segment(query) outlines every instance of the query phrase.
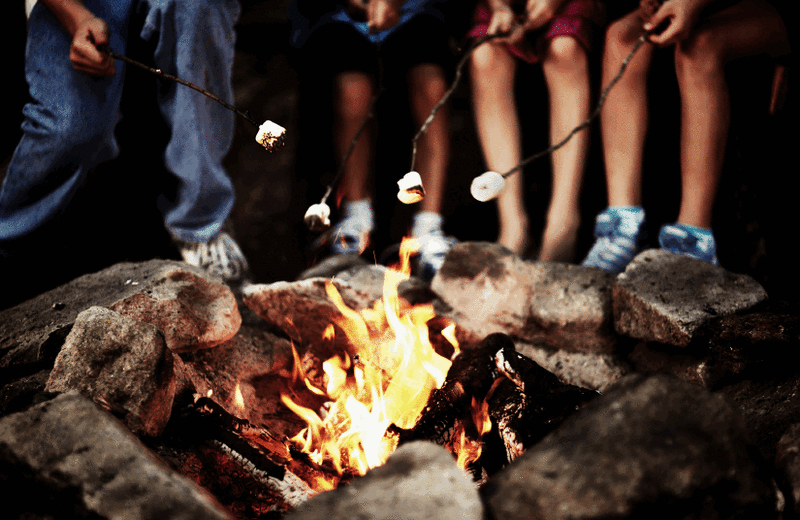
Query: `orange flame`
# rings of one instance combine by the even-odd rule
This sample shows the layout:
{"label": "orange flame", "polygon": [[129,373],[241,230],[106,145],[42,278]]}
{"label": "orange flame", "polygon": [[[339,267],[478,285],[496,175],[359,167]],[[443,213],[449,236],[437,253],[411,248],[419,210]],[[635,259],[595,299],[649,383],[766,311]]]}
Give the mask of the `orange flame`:
{"label": "orange flame", "polygon": [[245,404],[239,383],[237,382],[234,389],[234,404],[238,412],[244,412],[245,408]]}
{"label": "orange flame", "polygon": [[[327,461],[342,475],[345,471],[363,475],[368,469],[381,465],[396,447],[397,439],[385,434],[392,423],[401,428],[412,428],[428,401],[431,392],[443,384],[451,362],[437,353],[430,342],[427,322],[436,316],[432,305],[410,305],[399,297],[397,288],[400,282],[410,277],[410,258],[416,244],[405,240],[401,246],[401,270],[389,269],[384,276],[383,297],[371,308],[358,312],[347,307],[333,283],[326,283],[326,292],[341,314],[325,332],[326,339],[332,339],[335,327],[341,330],[353,346],[352,352],[331,357],[323,363],[325,386],[324,390],[313,385],[300,366],[300,360],[295,350],[294,381],[303,382],[312,392],[327,397],[326,413],[316,412],[295,402],[286,391],[282,393],[281,401],[308,424],[293,440],[311,459],[320,464]],[[450,340],[457,352],[459,346],[451,330]]]}

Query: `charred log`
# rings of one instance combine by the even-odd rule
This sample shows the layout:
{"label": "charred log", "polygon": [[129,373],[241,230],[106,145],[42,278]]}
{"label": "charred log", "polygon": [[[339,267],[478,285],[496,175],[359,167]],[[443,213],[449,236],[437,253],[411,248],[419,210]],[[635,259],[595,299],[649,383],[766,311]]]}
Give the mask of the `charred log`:
{"label": "charred log", "polygon": [[399,444],[417,440],[428,440],[446,446],[452,441],[452,436],[456,429],[456,421],[462,421],[468,425],[473,424],[465,419],[470,417],[473,397],[477,402],[482,402],[498,375],[494,358],[495,353],[511,339],[504,335],[493,334],[484,339],[478,348],[462,352],[455,358],[442,387],[432,392],[427,405],[413,428],[405,430],[393,426],[393,431],[399,435]]}

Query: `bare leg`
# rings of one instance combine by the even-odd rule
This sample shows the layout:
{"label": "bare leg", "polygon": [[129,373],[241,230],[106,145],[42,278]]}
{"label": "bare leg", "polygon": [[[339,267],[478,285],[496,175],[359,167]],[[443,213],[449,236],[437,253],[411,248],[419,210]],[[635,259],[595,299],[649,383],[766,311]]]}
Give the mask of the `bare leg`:
{"label": "bare leg", "polygon": [[[553,174],[552,193],[539,256],[540,260],[574,262],[577,233],[580,222],[580,193],[589,141],[589,130],[585,129],[574,136],[566,145],[552,154]],[[575,38],[565,36],[553,39],[543,62],[543,68],[549,94],[550,124],[550,139],[551,145],[562,141],[572,129],[588,118],[590,110],[590,90],[587,55],[585,50]]]}
{"label": "bare leg", "polygon": [[[645,44],[635,55],[620,80],[609,93],[601,113],[601,130],[609,203],[613,206],[641,206],[642,160],[648,119],[647,100],[647,74],[652,59],[653,45]],[[636,11],[611,24],[607,32],[603,61],[602,86],[606,87],[619,71],[620,66],[642,33],[640,13]]]}
{"label": "bare leg", "polygon": [[[352,140],[368,113],[374,89],[372,79],[366,74],[359,72],[345,72],[336,77],[335,88],[336,118],[334,136],[338,156],[341,161],[350,146]],[[353,201],[369,198],[370,192],[367,185],[371,161],[371,138],[368,126],[362,133],[344,169],[341,191],[345,199]]]}
{"label": "bare leg", "polygon": [[[450,149],[447,106],[441,108],[427,130],[419,139],[415,166],[421,176],[426,193],[420,207],[421,211],[428,211],[441,214]],[[443,97],[448,87],[443,70],[438,65],[422,64],[413,68],[409,73],[409,78],[412,114],[418,129],[424,123],[433,108]]]}
{"label": "bare leg", "polygon": [[730,61],[740,57],[764,53],[777,54],[788,51],[788,43],[780,16],[768,6],[758,1],[746,1],[713,15],[676,47],[676,69],[681,95],[681,137],[682,195],[678,222],[703,228],[710,228],[714,200],[724,159],[730,115],[730,101],[723,68]]}
{"label": "bare leg", "polygon": [[[488,169],[503,174],[521,161],[521,132],[514,95],[516,60],[504,47],[492,44],[484,44],[477,48],[472,54],[471,69],[473,103],[477,130]],[[518,173],[507,178],[505,189],[498,198],[500,236],[498,242],[518,254],[523,254],[529,245],[528,230],[528,218],[524,203],[522,175]]]}

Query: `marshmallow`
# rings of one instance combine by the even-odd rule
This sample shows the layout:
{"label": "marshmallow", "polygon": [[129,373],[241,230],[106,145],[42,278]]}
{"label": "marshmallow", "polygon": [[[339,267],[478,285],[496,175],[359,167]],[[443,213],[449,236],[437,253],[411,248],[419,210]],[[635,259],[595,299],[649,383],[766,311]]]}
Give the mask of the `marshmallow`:
{"label": "marshmallow", "polygon": [[260,127],[255,140],[266,149],[271,152],[277,148],[283,146],[285,142],[285,128],[267,119]]}
{"label": "marshmallow", "polygon": [[312,232],[320,232],[330,227],[330,207],[324,203],[317,204],[314,204],[309,207],[304,217],[304,223]]}
{"label": "marshmallow", "polygon": [[411,171],[397,182],[399,189],[397,196],[399,200],[405,204],[412,204],[421,201],[424,197],[424,190],[419,172]]}
{"label": "marshmallow", "polygon": [[471,195],[478,201],[485,202],[498,196],[502,191],[504,187],[504,179],[502,175],[496,172],[488,171],[483,174],[473,179],[470,190]]}

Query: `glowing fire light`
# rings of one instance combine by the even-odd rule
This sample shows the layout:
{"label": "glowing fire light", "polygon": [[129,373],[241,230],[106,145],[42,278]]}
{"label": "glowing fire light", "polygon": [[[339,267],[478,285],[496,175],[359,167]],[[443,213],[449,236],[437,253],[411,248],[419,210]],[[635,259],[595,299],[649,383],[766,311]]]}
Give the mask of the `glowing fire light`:
{"label": "glowing fire light", "polygon": [[[291,440],[317,464],[329,463],[340,473],[365,474],[368,469],[381,465],[396,447],[397,439],[385,433],[391,424],[405,429],[413,427],[428,401],[431,392],[443,384],[452,362],[437,353],[430,342],[427,322],[436,316],[431,304],[412,306],[398,296],[397,286],[410,276],[410,257],[416,245],[412,241],[404,240],[401,246],[401,265],[398,270],[388,269],[384,277],[383,297],[371,308],[358,312],[347,307],[332,282],[326,285],[327,295],[343,315],[325,330],[325,340],[329,342],[338,331],[343,331],[354,351],[333,356],[323,363],[323,388],[311,381],[303,371],[296,350],[293,378],[315,394],[325,396],[328,401],[322,411],[315,411],[296,402],[289,391],[282,392],[281,401],[308,425]],[[442,333],[458,351],[453,326]]]}
{"label": "glowing fire light", "polygon": [[234,391],[234,404],[236,408],[239,412],[243,412],[245,409],[245,405],[243,397],[239,383],[236,383]]}

